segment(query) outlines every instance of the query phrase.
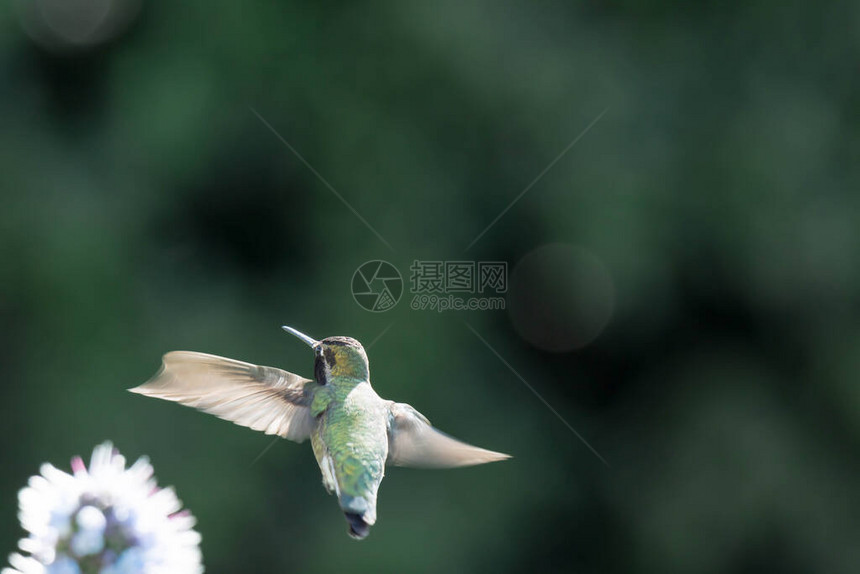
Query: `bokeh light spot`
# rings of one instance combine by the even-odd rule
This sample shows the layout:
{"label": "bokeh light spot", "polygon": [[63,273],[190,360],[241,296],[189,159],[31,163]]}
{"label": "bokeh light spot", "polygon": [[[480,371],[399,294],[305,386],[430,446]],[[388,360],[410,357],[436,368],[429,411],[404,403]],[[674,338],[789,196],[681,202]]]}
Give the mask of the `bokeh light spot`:
{"label": "bokeh light spot", "polygon": [[57,52],[72,51],[105,43],[120,35],[136,17],[140,10],[140,0],[27,0],[17,2],[22,27],[33,40],[45,48]]}
{"label": "bokeh light spot", "polygon": [[603,263],[593,254],[580,247],[560,243],[542,246],[523,257],[511,273],[507,308],[514,326],[520,336],[536,347],[550,352],[563,352],[581,348],[592,342],[602,331],[610,320],[614,306],[614,289],[611,277]]}

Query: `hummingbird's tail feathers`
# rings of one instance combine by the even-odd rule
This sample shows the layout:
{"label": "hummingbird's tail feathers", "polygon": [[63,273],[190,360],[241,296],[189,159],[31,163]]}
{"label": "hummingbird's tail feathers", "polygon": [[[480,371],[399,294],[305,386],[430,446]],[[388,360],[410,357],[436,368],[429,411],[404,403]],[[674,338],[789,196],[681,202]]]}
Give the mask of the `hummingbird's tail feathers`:
{"label": "hummingbird's tail feathers", "polygon": [[358,514],[349,512],[344,513],[349,526],[349,536],[355,539],[361,540],[367,537],[370,531],[370,525],[366,522],[364,520],[362,516]]}
{"label": "hummingbird's tail feathers", "polygon": [[376,521],[376,516],[375,499],[369,499],[363,496],[352,496],[342,493],[339,497],[339,503],[349,525],[349,535],[356,539],[363,539],[369,534],[370,528]]}
{"label": "hummingbird's tail feathers", "polygon": [[477,465],[512,458],[509,455],[477,447],[460,441],[434,428],[424,416],[409,405],[401,403],[391,403],[390,410],[389,448],[388,464],[419,468],[448,468]]}

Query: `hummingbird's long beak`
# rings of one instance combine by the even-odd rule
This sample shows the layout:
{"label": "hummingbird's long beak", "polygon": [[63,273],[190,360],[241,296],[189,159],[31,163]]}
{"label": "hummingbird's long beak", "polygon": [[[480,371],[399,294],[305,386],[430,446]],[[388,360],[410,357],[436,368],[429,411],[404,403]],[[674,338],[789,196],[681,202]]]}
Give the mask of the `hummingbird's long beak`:
{"label": "hummingbird's long beak", "polygon": [[291,334],[295,336],[307,344],[312,347],[316,346],[319,342],[291,327],[287,326],[282,326],[282,329]]}

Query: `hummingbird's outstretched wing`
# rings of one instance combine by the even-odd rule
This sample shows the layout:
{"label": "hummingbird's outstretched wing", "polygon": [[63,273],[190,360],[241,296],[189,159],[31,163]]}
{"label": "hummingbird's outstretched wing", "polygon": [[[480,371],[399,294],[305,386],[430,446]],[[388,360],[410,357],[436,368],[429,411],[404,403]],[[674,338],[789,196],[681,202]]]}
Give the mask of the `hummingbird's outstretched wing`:
{"label": "hummingbird's outstretched wing", "polygon": [[313,381],[277,368],[256,365],[209,354],[186,351],[175,351],[164,354],[161,368],[151,380],[129,391],[187,405],[255,430],[301,442],[310,436],[313,420],[310,407],[317,384]]}
{"label": "hummingbird's outstretched wing", "polygon": [[455,439],[434,428],[424,416],[409,405],[401,403],[391,403],[389,423],[389,447],[388,464],[420,468],[446,468],[476,465],[510,458],[509,455],[491,451],[470,445]]}

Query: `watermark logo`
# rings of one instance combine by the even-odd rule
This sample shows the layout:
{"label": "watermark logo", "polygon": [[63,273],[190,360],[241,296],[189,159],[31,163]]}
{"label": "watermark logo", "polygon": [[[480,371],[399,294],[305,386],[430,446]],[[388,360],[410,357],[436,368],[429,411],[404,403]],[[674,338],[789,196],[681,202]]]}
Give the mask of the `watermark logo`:
{"label": "watermark logo", "polygon": [[[508,287],[508,262],[494,261],[436,261],[414,260],[410,267],[410,291],[412,295],[410,306],[413,310],[449,311],[496,310],[505,310],[505,299],[503,295]],[[376,260],[364,263],[355,272],[352,279],[352,293],[357,303],[364,309],[375,312],[387,311],[395,306],[404,291],[401,275],[393,265],[384,261]]]}
{"label": "watermark logo", "polygon": [[392,264],[382,260],[373,260],[362,264],[353,275],[351,285],[351,291],[356,302],[364,309],[373,312],[384,312],[394,307],[401,298],[403,291],[403,280],[398,270]]}
{"label": "watermark logo", "polygon": [[415,260],[410,268],[411,274],[410,279],[411,293],[442,293],[446,294],[459,293],[477,293],[481,294],[490,292],[500,294],[507,292],[507,262],[444,261],[425,261]]}
{"label": "watermark logo", "polygon": [[413,296],[410,305],[413,310],[430,310],[440,312],[451,310],[459,311],[482,310],[500,310],[505,308],[505,297],[490,295],[501,295],[507,291],[507,262],[443,261],[427,261],[415,260],[410,267],[410,285]]}

